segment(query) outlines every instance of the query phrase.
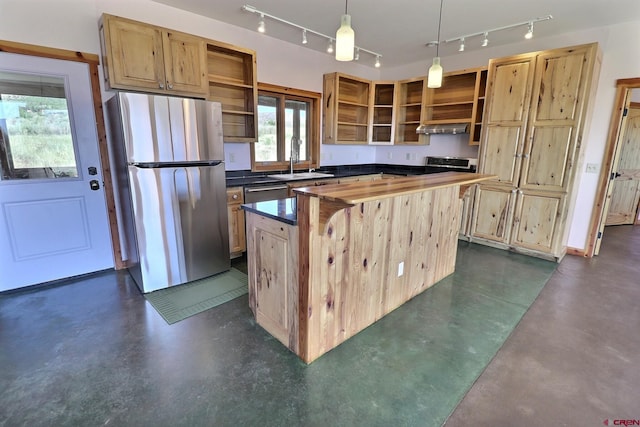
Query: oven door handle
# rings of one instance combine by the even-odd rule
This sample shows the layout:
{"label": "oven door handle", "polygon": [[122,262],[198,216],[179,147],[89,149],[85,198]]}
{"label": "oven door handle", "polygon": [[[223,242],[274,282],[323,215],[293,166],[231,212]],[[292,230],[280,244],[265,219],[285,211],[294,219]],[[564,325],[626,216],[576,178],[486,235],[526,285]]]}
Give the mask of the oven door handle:
{"label": "oven door handle", "polygon": [[285,185],[281,186],[277,186],[263,187],[249,188],[245,188],[245,192],[250,193],[255,192],[259,192],[275,190],[281,190],[289,188]]}

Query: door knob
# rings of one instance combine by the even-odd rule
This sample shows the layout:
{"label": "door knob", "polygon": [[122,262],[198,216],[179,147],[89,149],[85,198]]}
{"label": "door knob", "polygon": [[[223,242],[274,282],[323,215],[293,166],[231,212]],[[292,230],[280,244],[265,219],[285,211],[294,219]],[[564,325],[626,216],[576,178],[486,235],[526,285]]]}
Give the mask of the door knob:
{"label": "door knob", "polygon": [[91,190],[96,191],[100,188],[99,181],[97,180],[91,180],[89,183]]}

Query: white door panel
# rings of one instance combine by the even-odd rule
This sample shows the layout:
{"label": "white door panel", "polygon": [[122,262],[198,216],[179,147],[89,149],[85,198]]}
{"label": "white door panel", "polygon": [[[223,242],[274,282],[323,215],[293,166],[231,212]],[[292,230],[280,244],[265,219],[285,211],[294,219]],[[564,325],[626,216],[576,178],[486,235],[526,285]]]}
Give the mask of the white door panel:
{"label": "white door panel", "polygon": [[[87,273],[113,267],[113,259],[100,165],[91,87],[88,64],[14,54],[0,53],[0,155],[2,161],[0,168],[0,291],[22,287]],[[58,156],[57,152],[66,150],[66,155]]]}

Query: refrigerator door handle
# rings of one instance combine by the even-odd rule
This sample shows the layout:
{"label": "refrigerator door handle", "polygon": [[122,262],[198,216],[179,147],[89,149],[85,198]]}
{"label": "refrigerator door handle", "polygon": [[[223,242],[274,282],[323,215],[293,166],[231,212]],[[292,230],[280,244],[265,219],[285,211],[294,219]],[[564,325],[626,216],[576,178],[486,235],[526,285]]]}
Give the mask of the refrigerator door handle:
{"label": "refrigerator door handle", "polygon": [[221,160],[207,160],[205,161],[194,161],[164,162],[133,162],[129,164],[136,167],[148,169],[161,168],[178,168],[193,167],[212,166],[216,166],[225,162]]}

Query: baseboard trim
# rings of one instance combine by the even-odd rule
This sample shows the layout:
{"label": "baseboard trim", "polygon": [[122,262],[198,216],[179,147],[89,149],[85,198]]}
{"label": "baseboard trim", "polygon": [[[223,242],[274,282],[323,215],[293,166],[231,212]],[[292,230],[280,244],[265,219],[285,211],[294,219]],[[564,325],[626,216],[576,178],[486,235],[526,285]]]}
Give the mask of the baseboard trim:
{"label": "baseboard trim", "polygon": [[567,247],[567,249],[566,254],[575,256],[588,257],[588,256],[587,252],[583,249],[574,248],[570,247]]}

